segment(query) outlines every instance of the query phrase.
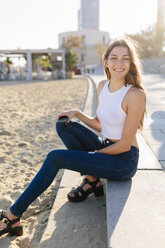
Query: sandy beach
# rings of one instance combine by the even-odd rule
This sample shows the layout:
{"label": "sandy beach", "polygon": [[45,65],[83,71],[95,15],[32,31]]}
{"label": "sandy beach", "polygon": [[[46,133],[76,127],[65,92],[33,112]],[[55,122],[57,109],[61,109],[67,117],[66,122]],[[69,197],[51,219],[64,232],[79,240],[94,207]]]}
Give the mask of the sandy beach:
{"label": "sandy beach", "polygon": [[[74,108],[83,109],[88,86],[86,79],[80,78],[75,78],[68,80],[63,80],[35,82],[0,82],[0,101],[1,105],[0,114],[0,209],[6,209],[12,204],[26,187],[32,179],[41,166],[48,152],[58,148],[64,148],[63,144],[60,140],[56,133],[55,128],[56,115],[61,112]],[[50,211],[56,195],[63,171],[61,170],[53,183],[28,209],[21,220],[24,231],[24,235],[20,237],[16,237],[4,236],[0,238],[0,247],[5,248],[9,247],[12,248],[18,247],[25,248],[37,248],[43,232],[46,226]]]}

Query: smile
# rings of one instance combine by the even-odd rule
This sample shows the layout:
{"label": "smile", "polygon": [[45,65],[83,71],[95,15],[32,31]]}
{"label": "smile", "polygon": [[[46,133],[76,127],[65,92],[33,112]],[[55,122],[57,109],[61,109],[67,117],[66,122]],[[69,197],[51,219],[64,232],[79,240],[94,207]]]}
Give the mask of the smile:
{"label": "smile", "polygon": [[118,72],[123,72],[125,70],[123,69],[113,69]]}

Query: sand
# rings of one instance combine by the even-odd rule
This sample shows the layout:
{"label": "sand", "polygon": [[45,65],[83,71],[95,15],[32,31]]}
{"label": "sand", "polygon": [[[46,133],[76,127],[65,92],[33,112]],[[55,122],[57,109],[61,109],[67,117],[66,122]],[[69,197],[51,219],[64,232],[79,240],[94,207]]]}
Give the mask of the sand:
{"label": "sand", "polygon": [[[64,145],[57,135],[55,129],[56,115],[66,110],[77,108],[82,110],[84,105],[88,85],[86,79],[80,78],[76,78],[68,80],[63,80],[35,82],[0,82],[0,101],[1,105],[0,114],[0,209],[5,209],[9,207],[25,189],[41,166],[48,152],[58,148],[64,148]],[[16,237],[4,236],[0,238],[0,247],[5,248],[9,247],[12,248],[18,247],[25,248],[33,248],[38,247],[43,232],[46,226],[50,211],[56,196],[58,190],[58,186],[64,170],[61,170],[52,184],[28,209],[21,220],[24,230],[24,235],[20,237]]]}

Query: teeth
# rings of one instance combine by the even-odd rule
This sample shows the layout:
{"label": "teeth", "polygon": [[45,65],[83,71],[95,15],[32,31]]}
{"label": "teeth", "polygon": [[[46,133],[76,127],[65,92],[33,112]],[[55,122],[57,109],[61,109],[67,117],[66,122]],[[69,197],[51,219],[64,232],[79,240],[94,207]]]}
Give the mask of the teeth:
{"label": "teeth", "polygon": [[124,69],[113,69],[116,71],[120,72],[124,71]]}

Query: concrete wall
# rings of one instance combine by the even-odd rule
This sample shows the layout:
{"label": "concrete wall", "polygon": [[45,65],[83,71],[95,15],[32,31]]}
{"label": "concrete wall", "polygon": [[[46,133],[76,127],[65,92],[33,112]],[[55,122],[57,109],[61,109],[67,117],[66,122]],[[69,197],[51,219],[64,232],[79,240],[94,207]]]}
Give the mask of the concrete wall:
{"label": "concrete wall", "polygon": [[77,36],[84,36],[85,38],[85,44],[88,45],[94,45],[99,42],[103,42],[104,40],[104,43],[108,43],[109,39],[109,33],[107,32],[97,30],[93,30],[88,29],[84,30],[74,31],[60,33],[59,36],[59,45],[60,47],[63,43],[63,39],[66,39],[68,35]]}

